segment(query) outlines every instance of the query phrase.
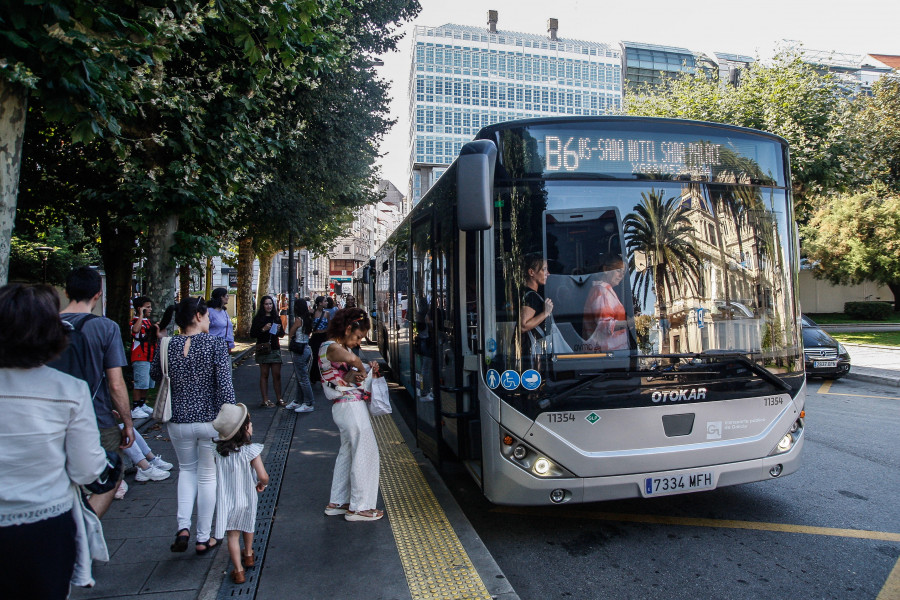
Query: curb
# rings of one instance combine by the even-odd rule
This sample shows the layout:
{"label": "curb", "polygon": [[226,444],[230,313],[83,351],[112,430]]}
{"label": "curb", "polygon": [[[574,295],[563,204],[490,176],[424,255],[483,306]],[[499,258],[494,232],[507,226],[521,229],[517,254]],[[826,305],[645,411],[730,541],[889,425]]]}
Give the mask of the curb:
{"label": "curb", "polygon": [[891,376],[856,372],[851,366],[851,371],[846,376],[846,378],[858,381],[862,381],[895,387],[900,387],[900,373],[896,376]]}

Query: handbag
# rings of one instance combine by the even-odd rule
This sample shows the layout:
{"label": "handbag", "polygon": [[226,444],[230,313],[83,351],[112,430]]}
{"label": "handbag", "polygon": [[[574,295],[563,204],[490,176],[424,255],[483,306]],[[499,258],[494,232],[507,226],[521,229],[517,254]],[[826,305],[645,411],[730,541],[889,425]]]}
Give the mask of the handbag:
{"label": "handbag", "polygon": [[304,333],[298,329],[294,339],[289,342],[289,349],[291,352],[299,355],[304,353],[307,347],[310,338]]}
{"label": "handbag", "polygon": [[369,411],[372,416],[379,416],[393,413],[390,403],[388,386],[384,377],[374,377],[371,382],[371,399],[369,403]]}
{"label": "handbag", "polygon": [[160,343],[160,359],[161,363],[162,377],[153,410],[152,416],[156,421],[164,423],[168,422],[172,418],[171,399],[171,387],[168,372],[168,348],[171,337],[164,337]]}
{"label": "handbag", "polygon": [[256,348],[256,354],[258,355],[271,353],[272,349],[271,345],[268,341],[263,343],[257,343]]}
{"label": "handbag", "polygon": [[535,356],[540,355],[569,354],[573,353],[572,349],[565,339],[555,322],[551,313],[546,320],[546,333],[540,337],[535,336],[532,330],[528,332],[531,340],[531,354]]}

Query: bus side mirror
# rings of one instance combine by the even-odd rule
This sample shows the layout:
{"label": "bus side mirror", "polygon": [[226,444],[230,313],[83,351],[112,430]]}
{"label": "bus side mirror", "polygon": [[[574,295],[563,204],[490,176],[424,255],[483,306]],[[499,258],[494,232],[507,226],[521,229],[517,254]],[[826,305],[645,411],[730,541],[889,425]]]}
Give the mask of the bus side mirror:
{"label": "bus side mirror", "polygon": [[493,201],[492,196],[497,150],[493,142],[489,140],[477,140],[464,145],[457,160],[457,217],[459,229],[463,231],[477,231],[490,229],[493,224]]}

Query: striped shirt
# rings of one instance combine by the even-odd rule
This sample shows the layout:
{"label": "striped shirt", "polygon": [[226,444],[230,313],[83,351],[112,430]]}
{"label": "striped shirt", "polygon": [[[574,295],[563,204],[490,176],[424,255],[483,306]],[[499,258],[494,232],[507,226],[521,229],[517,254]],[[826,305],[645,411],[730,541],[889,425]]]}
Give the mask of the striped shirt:
{"label": "striped shirt", "polygon": [[262,453],[263,444],[253,443],[244,446],[226,456],[216,453],[217,491],[215,538],[223,538],[226,531],[255,532],[258,494],[255,488],[257,481],[256,470],[251,466],[250,462]]}

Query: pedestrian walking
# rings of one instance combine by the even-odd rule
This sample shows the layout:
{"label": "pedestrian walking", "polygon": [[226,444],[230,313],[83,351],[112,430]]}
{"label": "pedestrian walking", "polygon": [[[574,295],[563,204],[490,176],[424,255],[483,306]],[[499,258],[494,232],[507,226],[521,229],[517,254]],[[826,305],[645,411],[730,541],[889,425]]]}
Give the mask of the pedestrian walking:
{"label": "pedestrian walking", "polygon": [[330,317],[330,313],[326,311],[326,298],[323,296],[318,296],[315,300],[313,310],[311,331],[309,345],[314,358],[310,372],[310,381],[314,384],[322,381],[318,361],[318,352],[321,345],[327,338],[327,330]]}
{"label": "pedestrian walking", "polygon": [[[215,535],[219,538],[226,536],[229,553],[234,568],[231,574],[232,581],[237,585],[246,582],[244,569],[255,566],[255,556],[252,549],[258,501],[257,493],[263,492],[268,485],[269,477],[263,465],[261,455],[263,444],[251,443],[253,428],[247,407],[241,403],[234,405],[223,405],[213,424],[218,434],[216,442],[216,464],[218,483]],[[240,546],[241,536],[244,542],[243,553]]]}
{"label": "pedestrian walking", "polygon": [[[177,515],[178,528],[175,541],[170,548],[173,552],[185,552],[189,542],[194,503],[197,507],[196,553],[201,555],[218,546],[218,540],[210,537],[216,498],[216,471],[212,439],[217,435],[213,423],[223,404],[235,404],[231,363],[224,340],[210,335],[208,310],[203,298],[187,298],[176,305],[175,320],[182,334],[173,337],[167,348],[168,373],[170,377],[172,418],[166,426],[179,463]],[[163,378],[158,352],[151,367],[151,376],[158,382]]]}
{"label": "pedestrian walking", "polygon": [[[51,287],[11,284],[0,288],[0,413],[3,417],[0,421],[0,562],[2,573],[2,597],[10,598],[66,599],[76,564],[76,519],[82,512],[81,496],[76,486],[93,483],[107,467],[107,455],[100,443],[100,435],[88,385],[82,380],[46,366],[47,362],[61,353],[67,344],[67,332],[60,319],[57,295]],[[94,582],[90,577],[91,556],[82,563],[88,580],[75,581],[79,586]]]}
{"label": "pedestrian walking", "polygon": [[259,310],[254,317],[251,327],[250,334],[257,342],[255,355],[256,361],[260,368],[260,377],[259,384],[261,396],[260,408],[270,408],[276,405],[267,399],[268,388],[268,376],[271,371],[277,406],[286,406],[282,397],[281,374],[282,360],[279,339],[285,335],[274,299],[269,296],[263,296]]}
{"label": "pedestrian walking", "polygon": [[312,326],[312,319],[305,301],[298,299],[295,303],[295,319],[289,334],[289,347],[292,357],[292,362],[297,381],[297,397],[288,404],[287,409],[300,413],[310,412],[314,411],[314,396],[309,376],[312,353],[309,343],[309,336]]}
{"label": "pedestrian walking", "polygon": [[[339,310],[329,324],[327,340],[319,350],[319,360],[326,397],[332,401],[332,416],[340,432],[341,444],[335,465],[329,502],[324,511],[327,516],[343,515],[347,521],[374,521],[383,517],[384,511],[376,509],[379,483],[379,453],[366,401],[368,394],[359,386],[367,372],[366,366],[350,351],[351,347],[358,346],[370,327],[369,320],[360,308]],[[368,366],[377,373],[377,363],[373,361]]]}
{"label": "pedestrian walking", "polygon": [[[127,363],[119,325],[107,318],[92,314],[102,295],[102,279],[97,271],[88,267],[79,267],[70,272],[66,281],[66,292],[69,302],[59,315],[73,330],[77,330],[83,344],[71,344],[66,353],[78,354],[77,359],[79,373],[67,372],[86,381],[90,390],[102,446],[108,452],[122,454],[121,450],[131,446],[134,440],[133,424],[129,403],[128,390],[121,370]],[[102,517],[114,500],[115,488],[106,493],[94,493],[89,500],[91,507],[98,516]],[[114,411],[118,414],[124,425],[120,430]],[[122,478],[123,473],[119,473],[118,480]]]}
{"label": "pedestrian walking", "polygon": [[207,305],[209,309],[210,326],[209,331],[210,335],[224,339],[227,345],[229,352],[235,347],[234,339],[233,326],[232,322],[227,312],[227,306],[229,299],[229,295],[227,289],[223,287],[213,289],[211,298]]}

